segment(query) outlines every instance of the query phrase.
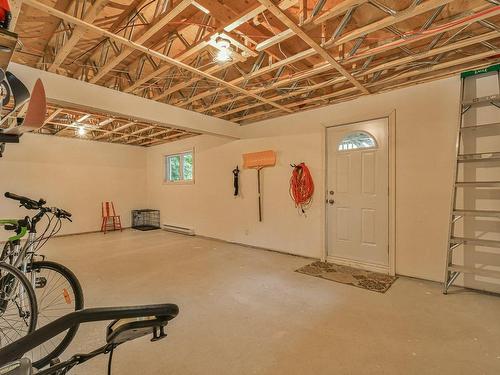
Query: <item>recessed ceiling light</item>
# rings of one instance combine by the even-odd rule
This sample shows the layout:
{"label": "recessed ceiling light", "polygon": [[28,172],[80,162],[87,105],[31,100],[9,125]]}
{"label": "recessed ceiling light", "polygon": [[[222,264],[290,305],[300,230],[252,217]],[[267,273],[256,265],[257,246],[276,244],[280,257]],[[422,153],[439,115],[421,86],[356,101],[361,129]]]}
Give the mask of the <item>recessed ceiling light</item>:
{"label": "recessed ceiling light", "polygon": [[211,12],[206,8],[201,5],[195,1],[193,1],[192,4],[193,5],[200,10],[205,13],[208,14]]}

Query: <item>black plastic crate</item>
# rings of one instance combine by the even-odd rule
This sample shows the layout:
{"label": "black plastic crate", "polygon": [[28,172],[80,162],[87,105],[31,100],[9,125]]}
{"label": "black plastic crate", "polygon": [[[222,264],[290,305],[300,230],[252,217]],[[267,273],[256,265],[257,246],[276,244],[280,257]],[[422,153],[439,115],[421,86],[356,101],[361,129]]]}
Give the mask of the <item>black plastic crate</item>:
{"label": "black plastic crate", "polygon": [[132,228],[144,231],[160,229],[160,211],[151,209],[141,209],[139,210],[132,210]]}

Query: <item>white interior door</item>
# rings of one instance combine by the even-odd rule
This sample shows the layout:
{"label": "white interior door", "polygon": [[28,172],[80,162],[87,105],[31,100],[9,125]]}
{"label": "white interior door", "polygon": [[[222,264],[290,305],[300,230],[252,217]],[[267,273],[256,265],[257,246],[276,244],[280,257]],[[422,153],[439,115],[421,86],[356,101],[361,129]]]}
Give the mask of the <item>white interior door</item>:
{"label": "white interior door", "polygon": [[388,183],[389,175],[388,152],[388,119],[380,119],[354,124],[328,128],[327,133],[328,166],[327,171],[327,242],[328,260],[335,262],[378,271],[388,272],[388,210],[389,198]]}

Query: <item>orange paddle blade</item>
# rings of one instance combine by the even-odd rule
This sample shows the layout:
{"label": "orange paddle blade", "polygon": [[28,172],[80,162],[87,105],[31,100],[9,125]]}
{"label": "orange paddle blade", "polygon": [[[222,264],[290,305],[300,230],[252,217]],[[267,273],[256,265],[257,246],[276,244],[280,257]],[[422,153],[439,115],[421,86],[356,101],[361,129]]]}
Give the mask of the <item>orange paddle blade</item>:
{"label": "orange paddle blade", "polygon": [[253,168],[258,169],[269,166],[274,166],[276,163],[276,155],[275,151],[269,150],[265,151],[243,154],[243,159],[244,163],[243,164],[244,168]]}

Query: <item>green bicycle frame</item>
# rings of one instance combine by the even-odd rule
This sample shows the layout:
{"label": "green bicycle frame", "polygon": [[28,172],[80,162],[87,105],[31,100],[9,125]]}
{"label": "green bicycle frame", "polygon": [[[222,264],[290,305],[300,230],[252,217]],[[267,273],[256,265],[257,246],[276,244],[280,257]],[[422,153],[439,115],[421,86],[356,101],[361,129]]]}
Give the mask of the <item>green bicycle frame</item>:
{"label": "green bicycle frame", "polygon": [[[21,232],[18,234],[9,238],[8,241],[15,241],[20,239],[25,236],[28,230],[27,227],[23,226],[22,228],[21,226]],[[0,219],[0,225],[19,225],[18,220],[14,219]]]}

